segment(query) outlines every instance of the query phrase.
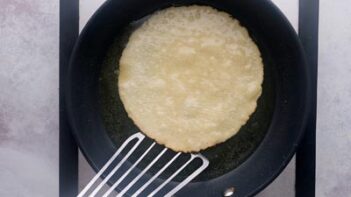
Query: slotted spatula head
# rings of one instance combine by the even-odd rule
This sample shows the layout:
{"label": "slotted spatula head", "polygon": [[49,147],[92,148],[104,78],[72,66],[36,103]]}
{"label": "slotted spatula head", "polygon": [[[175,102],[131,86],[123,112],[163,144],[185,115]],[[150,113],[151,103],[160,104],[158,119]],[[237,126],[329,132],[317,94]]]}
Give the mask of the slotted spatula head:
{"label": "slotted spatula head", "polygon": [[[144,196],[156,196],[162,193],[162,196],[170,197],[182,188],[208,167],[209,162],[205,157],[200,154],[181,153],[179,152],[171,156],[166,158],[166,152],[171,151],[164,146],[160,151],[158,150],[156,141],[146,146],[143,143],[146,136],[139,132],[129,137],[118,149],[100,170],[79,194],[78,197],[89,196],[89,197],[98,196],[108,197],[121,183],[128,180],[129,182],[118,192],[117,197],[121,197],[126,195],[128,191],[133,187],[134,189],[133,193],[128,193],[131,197]],[[186,157],[175,171],[168,176],[162,183],[156,186],[151,184],[173,165],[178,162],[181,162],[177,160],[182,156]],[[152,177],[142,184],[137,184],[145,174],[161,160],[166,161],[160,169]],[[167,184],[183,171],[187,168],[192,169],[183,180],[177,185],[169,190]],[[148,162],[137,175],[131,178],[127,179],[126,178],[131,176],[131,172],[144,160],[148,160]],[[119,176],[109,189],[104,193],[101,192],[102,187],[115,175],[119,174]],[[126,165],[129,158],[134,157],[138,157],[127,170],[121,172],[121,166]],[[108,175],[97,185],[97,180],[104,174]],[[154,151],[159,151],[157,154],[151,154],[156,152]],[[135,189],[134,187],[138,186],[140,187]],[[169,191],[162,191],[160,190],[168,190]]]}

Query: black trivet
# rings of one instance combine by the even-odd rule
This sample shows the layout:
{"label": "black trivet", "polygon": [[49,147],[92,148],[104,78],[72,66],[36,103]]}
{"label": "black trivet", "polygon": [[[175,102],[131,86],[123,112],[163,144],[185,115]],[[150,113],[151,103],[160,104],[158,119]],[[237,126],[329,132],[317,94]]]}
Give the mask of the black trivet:
{"label": "black trivet", "polygon": [[[312,99],[310,115],[307,124],[305,135],[298,149],[296,156],[296,197],[315,197],[315,168],[316,158],[315,154],[316,138],[316,112],[317,90],[318,45],[318,24],[319,0],[299,0],[299,36],[304,48],[312,79],[311,84]],[[69,197],[78,195],[78,148],[73,138],[68,124],[65,110],[64,93],[63,88],[65,83],[67,70],[70,56],[72,50],[79,33],[79,0],[60,0],[60,65],[59,73],[60,77],[59,88],[59,110],[59,123],[60,127],[59,144],[59,197]]]}
{"label": "black trivet", "polygon": [[59,69],[59,129],[60,132],[59,137],[59,197],[67,197],[76,196],[78,192],[78,149],[75,141],[71,133],[67,120],[64,98],[64,85],[67,77],[66,76],[70,55],[79,33],[79,0],[60,0],[60,29],[59,54],[60,58]]}
{"label": "black trivet", "polygon": [[309,118],[307,122],[305,134],[300,144],[296,154],[296,192],[295,197],[315,197],[315,183],[316,143],[316,119],[317,85],[318,52],[318,28],[319,6],[319,0],[299,0],[299,31],[298,33],[302,44],[304,48],[311,76],[311,94],[312,100]]}

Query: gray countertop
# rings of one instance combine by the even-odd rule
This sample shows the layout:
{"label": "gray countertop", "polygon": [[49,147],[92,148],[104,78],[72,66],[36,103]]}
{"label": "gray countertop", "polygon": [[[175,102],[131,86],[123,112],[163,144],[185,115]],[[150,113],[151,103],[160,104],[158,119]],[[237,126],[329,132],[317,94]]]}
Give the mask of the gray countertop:
{"label": "gray countertop", "polygon": [[316,154],[317,158],[316,171],[316,196],[351,196],[351,118],[350,114],[351,110],[351,54],[350,50],[351,42],[351,20],[349,20],[351,16],[351,2],[347,0],[332,1],[322,0],[320,8],[319,49],[318,93],[317,106],[317,139]]}
{"label": "gray countertop", "polygon": [[59,41],[58,10],[58,0],[53,1],[43,0],[0,0],[0,122],[0,196],[35,196],[42,197],[58,195],[58,93],[58,45]]}
{"label": "gray countertop", "polygon": [[[0,196],[31,196],[35,197],[58,196],[58,116],[59,24],[59,0],[0,0],[0,152]],[[349,51],[351,44],[351,2],[347,0],[330,1],[326,0],[320,0],[319,55],[318,89],[317,132],[316,196],[335,196],[339,197],[350,196],[351,190],[351,142],[351,115],[349,117],[351,92],[351,55]],[[258,196],[294,196],[295,165],[293,160],[280,176]],[[298,11],[298,0],[273,0],[283,11],[295,27],[297,27]],[[103,0],[80,0],[81,12],[80,22],[81,28]],[[80,184],[83,185],[93,174],[83,157],[80,157]]]}

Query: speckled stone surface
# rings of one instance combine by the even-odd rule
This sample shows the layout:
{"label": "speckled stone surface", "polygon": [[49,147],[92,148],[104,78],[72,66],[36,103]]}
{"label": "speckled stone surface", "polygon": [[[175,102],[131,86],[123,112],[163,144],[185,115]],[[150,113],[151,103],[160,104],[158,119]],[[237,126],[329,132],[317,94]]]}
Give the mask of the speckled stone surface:
{"label": "speckled stone surface", "polygon": [[337,1],[321,0],[320,10],[319,47],[318,96],[317,113],[317,139],[316,192],[316,196],[325,197],[342,197],[351,196],[351,114],[351,54],[350,50],[351,42],[351,5],[349,0],[341,0]]}
{"label": "speckled stone surface", "polygon": [[25,196],[37,197],[58,196],[58,43],[59,39],[58,30],[58,0],[0,0],[0,122],[0,196],[18,197]]}
{"label": "speckled stone surface", "polygon": [[[58,196],[58,70],[59,0],[0,0],[0,148],[0,196],[23,197],[21,196],[37,197]],[[331,1],[327,0],[320,0],[320,16],[318,94],[316,190],[316,197],[345,197],[351,195],[351,137],[351,119],[349,115],[351,108],[350,100],[351,94],[351,56],[349,51],[351,44],[350,0]],[[290,197],[294,196],[295,167],[293,159],[288,166],[274,182],[257,196],[263,197]],[[284,12],[295,27],[297,26],[297,0],[273,0]],[[81,24],[85,24],[87,20],[103,0],[81,0]],[[84,159],[80,155],[80,185],[83,186],[94,174]]]}

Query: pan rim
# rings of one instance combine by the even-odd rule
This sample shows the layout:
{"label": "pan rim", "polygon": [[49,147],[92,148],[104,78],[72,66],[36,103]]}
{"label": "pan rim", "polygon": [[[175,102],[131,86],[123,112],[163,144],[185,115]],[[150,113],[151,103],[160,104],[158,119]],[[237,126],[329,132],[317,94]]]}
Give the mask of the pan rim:
{"label": "pan rim", "polygon": [[[110,4],[111,0],[104,3],[94,14],[83,29],[73,49],[69,64],[69,69],[65,86],[65,105],[68,117],[68,120],[71,127],[73,135],[78,144],[80,149],[87,160],[96,172],[100,169],[98,165],[92,158],[84,147],[84,143],[79,136],[76,125],[73,110],[70,106],[72,106],[71,100],[72,94],[71,84],[72,82],[72,67],[74,66],[75,58],[77,58],[77,54],[79,51],[80,46],[84,40],[88,30],[92,24],[96,19],[101,12]],[[304,133],[303,128],[304,130],[307,120],[308,116],[310,112],[311,101],[311,97],[309,93],[311,88],[310,81],[311,80],[308,74],[306,66],[305,67],[306,72],[303,72],[307,75],[303,77],[306,79],[305,96],[305,103],[303,115],[305,115],[301,118],[301,123],[299,127],[300,131],[293,148],[291,150],[279,167],[275,169],[271,176],[266,178],[265,182],[258,186],[250,193],[247,195],[251,196],[256,194],[264,188],[275,179],[286,166],[296,152],[297,146],[300,142]],[[277,7],[273,3],[269,1],[263,2],[274,10],[275,14],[280,16],[281,20],[288,26],[289,32],[295,41],[300,52],[301,60],[305,66],[307,65],[306,60],[302,46],[295,31],[289,22]],[[214,182],[218,179],[222,178],[228,174],[242,167],[248,160],[252,159],[253,155],[257,154],[257,150],[262,146],[263,142],[267,140],[267,133],[266,135],[260,144],[252,154],[241,164],[237,168],[226,174],[210,180],[205,182]],[[198,182],[194,183],[190,183],[189,185],[198,184],[203,184],[204,182]],[[114,146],[112,143],[108,146]],[[274,111],[273,116],[276,114]]]}

